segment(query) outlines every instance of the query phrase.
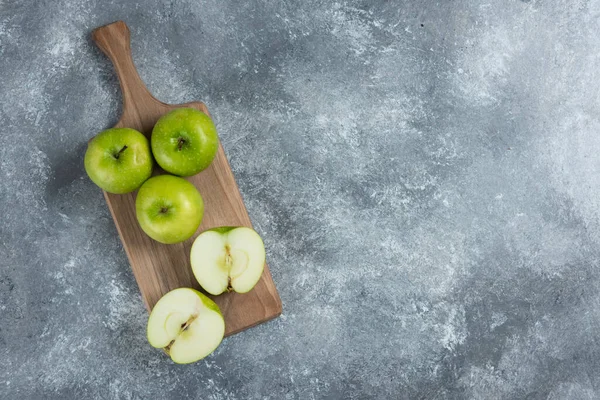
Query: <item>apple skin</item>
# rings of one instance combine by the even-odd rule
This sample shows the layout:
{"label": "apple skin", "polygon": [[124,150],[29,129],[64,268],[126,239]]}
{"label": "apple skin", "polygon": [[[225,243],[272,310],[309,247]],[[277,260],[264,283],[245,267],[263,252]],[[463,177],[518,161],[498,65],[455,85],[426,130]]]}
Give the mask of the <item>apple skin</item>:
{"label": "apple skin", "polygon": [[139,224],[145,233],[153,239],[164,244],[178,243],[187,240],[195,233],[201,222],[204,211],[204,205],[202,197],[194,185],[182,178],[169,175],[159,175],[149,179],[142,185],[137,194],[136,201],[136,213]]}
{"label": "apple skin", "polygon": [[179,176],[192,176],[208,167],[213,160],[218,150],[219,143],[216,128],[209,116],[193,108],[182,108],[171,111],[160,118],[155,125],[152,132],[151,141],[152,151],[157,162],[164,171]]}
{"label": "apple skin", "polygon": [[90,141],[85,154],[84,165],[87,174],[94,183],[106,192],[117,194],[129,193],[137,189],[151,176],[153,169],[153,161],[148,140],[142,133],[130,128],[113,128],[101,132]]}

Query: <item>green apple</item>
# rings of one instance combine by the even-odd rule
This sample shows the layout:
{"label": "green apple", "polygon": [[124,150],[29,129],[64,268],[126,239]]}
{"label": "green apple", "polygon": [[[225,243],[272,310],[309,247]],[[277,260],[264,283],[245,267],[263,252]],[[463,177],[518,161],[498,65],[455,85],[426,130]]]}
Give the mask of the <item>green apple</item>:
{"label": "green apple", "polygon": [[130,128],[113,128],[104,131],[95,136],[89,143],[85,154],[84,163],[86,172],[92,181],[106,192],[117,194],[127,193],[137,189],[151,176],[153,168],[153,161],[148,140],[142,133]]}
{"label": "green apple", "polygon": [[160,118],[155,125],[152,132],[151,141],[152,151],[157,162],[164,170],[172,174],[182,176],[189,176],[194,175],[208,167],[215,157],[219,145],[217,131],[209,116],[193,108],[182,108],[171,111]]}
{"label": "green apple", "polygon": [[205,295],[191,288],[178,288],[167,293],[157,302],[150,314],[147,327],[147,337],[149,342],[154,348],[163,348],[175,363],[184,364],[195,362],[207,356],[215,350],[221,342],[224,336],[225,328],[224,320],[219,308],[214,302]]}
{"label": "green apple", "polygon": [[185,241],[195,233],[201,222],[204,211],[203,199],[194,185],[182,178],[169,175],[159,175],[149,179],[142,185],[137,194],[136,203],[136,213],[139,224],[145,233],[153,239],[162,243],[171,244]]}
{"label": "green apple", "polygon": [[224,292],[233,290],[239,293],[246,293],[254,287],[261,277],[265,263],[265,248],[261,237],[252,229],[245,227],[221,227],[202,232],[194,241],[190,254],[192,270],[197,280],[204,290],[213,295],[218,295]]}

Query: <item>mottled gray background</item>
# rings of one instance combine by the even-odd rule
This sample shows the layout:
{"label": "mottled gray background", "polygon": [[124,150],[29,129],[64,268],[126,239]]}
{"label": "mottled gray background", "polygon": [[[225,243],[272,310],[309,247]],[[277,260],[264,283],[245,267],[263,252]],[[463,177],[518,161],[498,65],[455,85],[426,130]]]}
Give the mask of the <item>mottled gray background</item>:
{"label": "mottled gray background", "polygon": [[[73,398],[138,399],[367,399],[421,398],[436,399],[600,399],[600,116],[600,1],[456,1],[440,2],[220,1],[19,1],[1,0],[0,7],[0,397],[4,399]],[[178,366],[145,342],[146,311],[101,193],[85,175],[82,163],[87,139],[117,121],[122,97],[111,65],[89,39],[92,28],[123,18],[131,28],[134,59],[143,79],[159,99],[172,103],[203,99],[211,110],[253,222],[266,241],[269,263],[285,307],[281,318],[225,340],[213,355],[194,365]]]}

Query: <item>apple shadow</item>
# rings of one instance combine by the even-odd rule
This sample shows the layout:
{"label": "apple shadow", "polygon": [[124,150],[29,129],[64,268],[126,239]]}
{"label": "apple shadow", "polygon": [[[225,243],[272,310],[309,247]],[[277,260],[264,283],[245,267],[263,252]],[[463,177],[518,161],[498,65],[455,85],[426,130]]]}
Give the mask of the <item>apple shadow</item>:
{"label": "apple shadow", "polygon": [[[61,190],[68,186],[78,179],[85,175],[83,157],[87,148],[88,141],[94,136],[90,136],[80,143],[73,152],[57,154],[49,157],[49,162],[51,170],[51,179],[46,188],[46,199],[49,204],[53,204],[55,199],[59,194]],[[86,36],[86,51],[84,51],[84,56],[89,57],[98,63],[99,81],[103,89],[110,93],[114,93],[116,97],[115,102],[119,105],[119,109],[110,112],[111,118],[107,127],[98,127],[98,131],[109,128],[115,125],[118,121],[122,111],[122,94],[120,88],[118,79],[112,64],[105,54],[100,50],[91,37],[91,30]]]}
{"label": "apple shadow", "polygon": [[54,156],[49,156],[49,163],[51,171],[51,178],[46,187],[46,191],[45,195],[47,203],[50,206],[54,204],[61,191],[85,175],[83,159],[87,146],[87,141],[79,144],[75,150],[66,154],[62,153]]}

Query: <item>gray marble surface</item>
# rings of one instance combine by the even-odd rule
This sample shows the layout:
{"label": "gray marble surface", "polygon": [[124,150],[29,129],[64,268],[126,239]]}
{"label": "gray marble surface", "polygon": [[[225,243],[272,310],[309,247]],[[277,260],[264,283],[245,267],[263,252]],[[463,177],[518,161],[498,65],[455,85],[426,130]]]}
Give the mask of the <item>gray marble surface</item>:
{"label": "gray marble surface", "polygon": [[[253,1],[5,1],[0,2],[0,389],[1,399],[453,399],[591,399],[600,397],[600,213],[600,1],[405,2]],[[212,113],[253,222],[267,244],[269,262],[285,309],[281,318],[226,339],[214,354],[197,364],[179,367],[145,341],[146,312],[102,195],[84,173],[82,160],[88,138],[117,121],[122,97],[111,65],[89,39],[92,28],[123,18],[131,28],[134,60],[142,77],[158,99],[173,103],[204,99]]]}

